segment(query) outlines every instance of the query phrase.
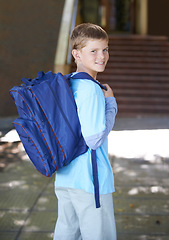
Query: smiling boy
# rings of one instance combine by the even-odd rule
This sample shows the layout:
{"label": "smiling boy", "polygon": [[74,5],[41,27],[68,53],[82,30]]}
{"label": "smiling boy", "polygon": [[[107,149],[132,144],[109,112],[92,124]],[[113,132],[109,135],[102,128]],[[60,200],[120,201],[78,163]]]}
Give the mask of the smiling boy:
{"label": "smiling boy", "polygon": [[98,72],[103,72],[109,58],[108,48],[108,44],[107,40],[101,39],[99,40],[89,39],[86,43],[85,47],[84,47],[80,49],[74,49],[72,50],[72,54],[76,60],[77,64],[77,72],[86,72],[90,75],[91,75],[95,80]]}
{"label": "smiling boy", "polygon": [[[58,218],[55,229],[54,240],[116,240],[116,232],[112,193],[115,191],[114,186],[114,179],[110,163],[108,159],[108,146],[107,137],[114,124],[117,108],[116,101],[114,97],[112,89],[106,84],[107,91],[101,89],[97,84],[92,81],[88,81],[84,79],[72,79],[77,72],[85,72],[92,76],[97,81],[97,73],[103,72],[109,59],[108,44],[108,34],[99,26],[88,23],[84,23],[74,28],[71,35],[72,54],[75,60],[77,67],[76,72],[72,73],[72,78],[70,79],[72,92],[76,103],[83,136],[89,148],[87,152],[74,159],[69,165],[63,168],[56,173],[55,184],[55,192],[58,199]],[[96,149],[99,183],[99,187],[101,207],[96,209],[94,198],[94,190],[91,159],[91,149]]]}

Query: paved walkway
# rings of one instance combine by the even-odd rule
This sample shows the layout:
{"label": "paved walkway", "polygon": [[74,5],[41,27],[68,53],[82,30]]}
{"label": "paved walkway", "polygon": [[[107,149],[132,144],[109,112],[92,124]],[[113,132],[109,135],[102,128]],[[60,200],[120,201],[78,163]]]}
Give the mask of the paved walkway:
{"label": "paved walkway", "polygon": [[[114,146],[112,145],[110,150],[111,154],[110,158],[115,177],[116,191],[114,195],[114,201],[118,240],[169,240],[169,230],[168,226],[169,222],[169,159],[167,154],[166,157],[158,155],[158,157],[153,159],[148,159],[136,157],[131,158],[127,158],[123,156],[118,156],[113,151]],[[54,178],[47,178],[42,176],[35,170],[26,156],[23,150],[21,143],[17,142],[0,142],[1,155],[0,170],[0,240],[45,240],[52,239],[52,235],[57,217],[57,202],[54,194],[53,187]],[[115,127],[116,134],[126,131],[124,130],[132,131],[140,129],[164,129],[169,129],[169,117],[160,117],[152,118],[123,118],[117,119]],[[1,136],[10,130],[10,125],[11,119],[0,119],[0,126]],[[131,146],[131,142],[124,142],[122,138],[121,145],[122,151],[125,145]],[[137,140],[137,135],[134,135],[136,142]]]}

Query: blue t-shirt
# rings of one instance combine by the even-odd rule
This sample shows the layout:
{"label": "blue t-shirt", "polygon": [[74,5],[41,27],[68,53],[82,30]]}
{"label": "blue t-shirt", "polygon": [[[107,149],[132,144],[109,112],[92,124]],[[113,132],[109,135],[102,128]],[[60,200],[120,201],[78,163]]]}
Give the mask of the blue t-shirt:
{"label": "blue t-shirt", "polygon": [[[93,82],[89,80],[81,79],[71,79],[71,86],[77,107],[78,114],[81,126],[82,133],[85,139],[92,139],[95,141],[100,134],[105,131],[106,126],[105,105],[105,98],[100,86]],[[87,152],[79,156],[75,159],[68,165],[57,171],[55,181],[55,187],[62,187],[71,188],[82,189],[90,193],[94,193],[93,177],[92,173],[91,152],[91,148],[89,148]],[[110,163],[108,159],[108,142],[107,136],[102,145],[96,149],[97,163],[98,168],[99,190],[100,194],[105,194],[109,193],[114,192],[114,179],[113,174]],[[116,105],[115,99],[112,98],[115,105]]]}

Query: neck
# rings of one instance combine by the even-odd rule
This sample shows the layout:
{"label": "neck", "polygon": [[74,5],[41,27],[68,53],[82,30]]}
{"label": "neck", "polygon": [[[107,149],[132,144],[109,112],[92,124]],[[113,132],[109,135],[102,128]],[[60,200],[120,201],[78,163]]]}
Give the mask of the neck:
{"label": "neck", "polygon": [[97,72],[93,71],[89,71],[85,69],[81,68],[78,68],[77,66],[76,72],[84,72],[88,73],[91,77],[94,77],[92,78],[96,80],[97,76]]}

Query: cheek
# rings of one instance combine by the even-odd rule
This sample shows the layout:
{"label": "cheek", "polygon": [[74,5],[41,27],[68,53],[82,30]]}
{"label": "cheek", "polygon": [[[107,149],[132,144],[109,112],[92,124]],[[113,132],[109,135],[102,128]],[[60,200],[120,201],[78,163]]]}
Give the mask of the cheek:
{"label": "cheek", "polygon": [[95,57],[90,55],[86,55],[85,61],[89,63],[90,62],[95,61]]}
{"label": "cheek", "polygon": [[109,59],[109,54],[107,54],[105,58],[107,62]]}

